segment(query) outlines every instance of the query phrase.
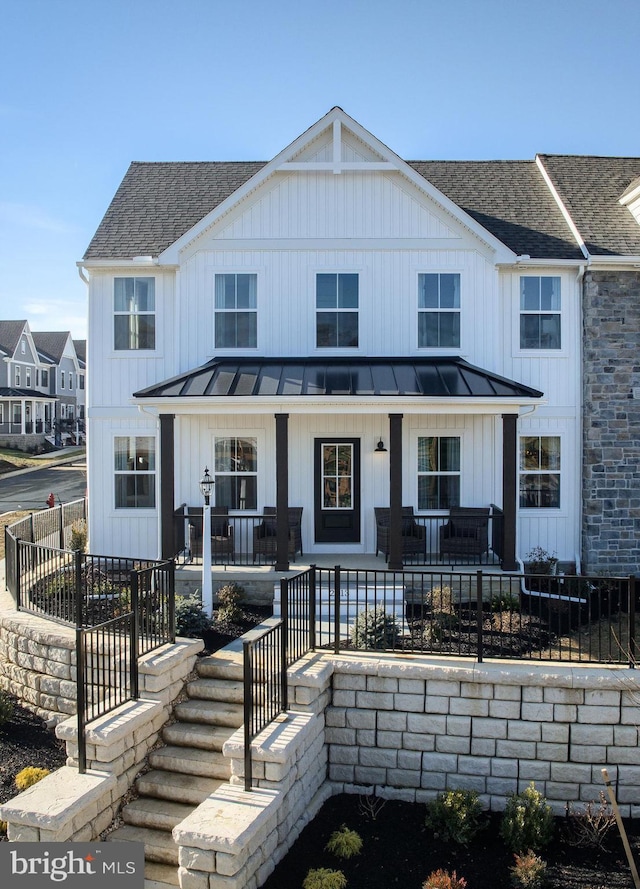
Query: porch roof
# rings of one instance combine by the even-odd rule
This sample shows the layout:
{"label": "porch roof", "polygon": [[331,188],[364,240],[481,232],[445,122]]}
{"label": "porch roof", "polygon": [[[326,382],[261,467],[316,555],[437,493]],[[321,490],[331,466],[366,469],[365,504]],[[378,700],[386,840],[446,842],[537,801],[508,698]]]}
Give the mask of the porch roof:
{"label": "porch roof", "polygon": [[0,398],[9,398],[15,400],[44,401],[56,401],[57,397],[53,395],[47,394],[34,389],[29,389],[10,387],[0,387]]}
{"label": "porch roof", "polygon": [[460,357],[367,358],[362,357],[336,358],[215,358],[204,365],[134,393],[134,398],[144,399],[229,397],[234,398],[257,397],[317,397],[321,396],[374,397],[416,397],[460,399],[520,399],[543,398],[543,392],[470,364]]}

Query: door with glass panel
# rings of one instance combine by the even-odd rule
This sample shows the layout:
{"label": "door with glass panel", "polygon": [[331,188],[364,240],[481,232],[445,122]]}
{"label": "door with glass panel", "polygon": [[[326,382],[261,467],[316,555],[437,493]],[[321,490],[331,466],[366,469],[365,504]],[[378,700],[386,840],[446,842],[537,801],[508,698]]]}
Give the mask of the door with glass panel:
{"label": "door with glass panel", "polygon": [[315,541],[319,543],[360,543],[360,439],[328,439],[315,439]]}

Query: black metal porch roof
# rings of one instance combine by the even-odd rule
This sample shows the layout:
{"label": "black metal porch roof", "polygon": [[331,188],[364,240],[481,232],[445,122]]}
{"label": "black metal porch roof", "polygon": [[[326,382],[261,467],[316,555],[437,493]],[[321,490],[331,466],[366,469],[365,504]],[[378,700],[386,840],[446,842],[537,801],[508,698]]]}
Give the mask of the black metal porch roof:
{"label": "black metal porch roof", "polygon": [[542,398],[542,392],[470,364],[456,356],[432,358],[411,357],[407,358],[215,358],[202,366],[133,393],[135,398],[252,397],[340,396],[363,397],[437,397],[457,399],[480,398]]}

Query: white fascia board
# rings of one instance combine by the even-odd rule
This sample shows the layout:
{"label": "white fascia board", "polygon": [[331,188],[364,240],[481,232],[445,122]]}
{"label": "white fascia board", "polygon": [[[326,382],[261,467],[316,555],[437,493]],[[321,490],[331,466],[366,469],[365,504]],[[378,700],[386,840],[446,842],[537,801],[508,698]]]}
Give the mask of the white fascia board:
{"label": "white fascia board", "polygon": [[627,206],[635,201],[635,200],[640,199],[640,181],[638,185],[626,193],[619,199],[619,203],[624,206]]}
{"label": "white fascia board", "polygon": [[535,162],[551,194],[569,227],[584,257],[588,260],[590,257],[583,238],[564,203],[561,199],[548,173],[545,168],[540,155],[536,155]]}
{"label": "white fascia board", "polygon": [[76,262],[76,266],[80,269],[85,269],[89,271],[104,270],[112,271],[115,269],[122,269],[129,272],[133,269],[137,270],[144,269],[151,269],[174,270],[180,267],[177,264],[161,263],[158,258],[155,258],[142,262],[138,260],[117,259],[83,260]]}
{"label": "white fascia board", "polygon": [[592,255],[591,260],[589,265],[590,269],[596,269],[599,267],[604,267],[619,266],[622,270],[628,267],[636,269],[640,266],[640,255],[616,255],[612,256],[606,255]]}

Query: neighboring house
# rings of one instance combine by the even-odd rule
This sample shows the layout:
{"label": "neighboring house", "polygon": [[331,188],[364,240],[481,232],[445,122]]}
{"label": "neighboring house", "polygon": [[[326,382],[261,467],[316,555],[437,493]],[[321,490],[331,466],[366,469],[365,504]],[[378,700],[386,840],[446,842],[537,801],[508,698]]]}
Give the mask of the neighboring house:
{"label": "neighboring house", "polygon": [[73,342],[78,364],[76,395],[76,415],[80,420],[84,421],[86,416],[86,340],[73,339]]}
{"label": "neighboring house", "polygon": [[43,444],[46,435],[51,433],[55,416],[55,397],[50,388],[52,369],[50,362],[39,355],[28,322],[24,320],[0,321],[0,411],[0,445],[18,448],[22,450],[36,449]]}
{"label": "neighboring house", "polygon": [[69,331],[50,331],[48,332],[33,332],[33,338],[41,359],[51,362],[53,370],[50,376],[51,391],[57,395],[56,410],[56,437],[59,444],[80,443],[84,436],[84,423],[80,421],[80,413],[78,407],[78,395],[83,406],[85,402],[84,393],[84,383],[85,371],[78,358],[73,340]]}
{"label": "neighboring house", "polygon": [[89,276],[89,447],[90,533],[93,550],[143,557],[173,554],[173,509],[181,504],[202,505],[198,484],[206,465],[215,479],[214,502],[238,515],[260,514],[266,505],[301,505],[304,556],[320,553],[373,553],[376,548],[374,507],[412,505],[418,514],[446,516],[453,505],[504,509],[503,566],[510,569],[536,545],[590,568],[638,570],[638,437],[640,374],[638,365],[640,229],[638,222],[640,159],[539,157],[532,161],[458,162],[406,161],[336,107],[269,162],[132,163],[80,265]]}

